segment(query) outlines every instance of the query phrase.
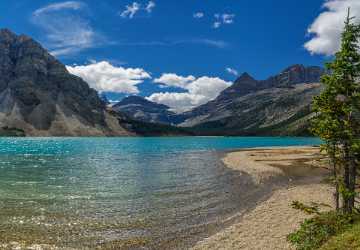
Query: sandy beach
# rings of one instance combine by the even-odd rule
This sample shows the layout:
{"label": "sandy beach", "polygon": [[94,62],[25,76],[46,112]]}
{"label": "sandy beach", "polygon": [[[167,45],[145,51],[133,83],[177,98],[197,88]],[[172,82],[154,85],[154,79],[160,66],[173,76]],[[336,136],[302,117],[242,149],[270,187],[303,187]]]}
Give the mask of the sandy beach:
{"label": "sandy beach", "polygon": [[309,217],[300,211],[295,210],[290,206],[292,202],[296,200],[308,204],[312,202],[323,203],[333,205],[332,194],[332,187],[322,182],[328,173],[324,166],[325,159],[319,152],[319,148],[315,147],[288,147],[286,148],[264,148],[244,150],[228,153],[223,160],[227,167],[245,173],[250,174],[255,182],[259,185],[264,185],[274,177],[281,176],[288,178],[288,183],[274,190],[268,199],[257,204],[254,209],[244,214],[239,214],[240,220],[236,223],[212,236],[196,244],[192,249],[265,249],[269,250],[276,249],[292,249],[292,246],[287,242],[286,237],[288,234],[298,228],[300,222]]}

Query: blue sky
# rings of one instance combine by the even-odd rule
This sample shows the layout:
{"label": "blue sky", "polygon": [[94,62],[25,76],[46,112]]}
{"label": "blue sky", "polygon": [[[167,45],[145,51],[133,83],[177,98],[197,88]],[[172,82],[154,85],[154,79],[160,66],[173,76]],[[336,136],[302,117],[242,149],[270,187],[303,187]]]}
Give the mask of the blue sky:
{"label": "blue sky", "polygon": [[[65,64],[73,67],[72,73],[76,73],[86,79],[91,86],[107,93],[111,99],[117,99],[125,95],[136,94],[148,97],[155,93],[164,93],[151,99],[181,109],[187,109],[207,101],[236,79],[236,72],[240,73],[246,71],[259,80],[277,73],[291,64],[322,65],[333,51],[333,46],[327,50],[321,51],[326,41],[319,39],[305,49],[304,44],[318,35],[325,39],[338,38],[338,31],[335,35],[323,34],[321,27],[326,27],[333,18],[323,21],[321,15],[328,13],[336,13],[341,20],[346,5],[354,6],[355,12],[360,8],[357,0],[318,0],[300,1],[278,0],[274,1],[264,0],[253,1],[247,0],[191,0],[177,1],[173,0],[131,1],[124,0],[80,1],[19,0],[15,1],[2,0],[0,4],[0,22],[2,27],[9,28],[15,32],[29,35],[39,41]],[[312,28],[313,35],[308,33],[308,27]],[[205,89],[209,89],[208,93],[203,93]],[[93,71],[96,76],[89,76]],[[316,21],[320,23],[317,28]],[[174,93],[181,95],[170,95]]]}

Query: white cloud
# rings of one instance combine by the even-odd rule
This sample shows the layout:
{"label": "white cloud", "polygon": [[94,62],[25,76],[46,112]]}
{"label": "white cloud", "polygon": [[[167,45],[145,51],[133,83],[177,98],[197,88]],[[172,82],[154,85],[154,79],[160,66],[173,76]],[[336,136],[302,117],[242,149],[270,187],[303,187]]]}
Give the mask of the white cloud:
{"label": "white cloud", "polygon": [[154,102],[164,104],[170,107],[172,111],[178,112],[178,113],[190,110],[195,107],[205,103],[207,102],[207,98],[203,96],[191,94],[189,93],[178,93],[162,92],[160,93],[155,93],[151,95],[152,96],[145,98],[147,99]]}
{"label": "white cloud", "polygon": [[151,79],[151,75],[143,69],[139,68],[130,68],[116,67],[105,61],[100,62],[95,62],[95,63],[83,66],[67,66],[67,68],[70,73],[80,77],[85,81],[93,88],[101,92],[112,92],[134,94],[140,93],[139,92],[137,85],[141,83],[147,79]]}
{"label": "white cloud", "polygon": [[41,8],[40,8],[33,12],[33,15],[37,16],[48,12],[57,11],[67,9],[78,10],[82,8],[84,6],[82,2],[74,1],[65,1],[67,2],[62,2],[58,3],[50,4]]}
{"label": "white cloud", "polygon": [[124,18],[128,18],[132,19],[139,10],[140,10],[141,6],[139,3],[135,2],[134,1],[131,5],[127,5],[125,10],[120,13],[120,16]]}
{"label": "white cloud", "polygon": [[73,54],[85,49],[97,46],[103,42],[101,36],[96,33],[82,11],[86,6],[84,3],[75,1],[66,2],[51,4],[34,11],[31,19],[34,24],[41,28],[44,32],[46,41],[45,42],[46,46],[50,49],[52,54],[56,56]]}
{"label": "white cloud", "polygon": [[228,14],[224,13],[222,16],[223,23],[226,24],[232,24],[234,21],[235,15],[233,14]]}
{"label": "white cloud", "polygon": [[235,14],[230,14],[226,13],[220,14],[218,13],[214,15],[215,19],[212,26],[214,29],[218,29],[219,28],[223,25],[227,25],[235,23],[234,22]]}
{"label": "white cloud", "polygon": [[230,44],[225,41],[221,40],[206,39],[200,38],[197,38],[193,39],[188,39],[172,41],[148,41],[128,42],[118,42],[117,45],[122,46],[173,46],[185,44],[196,44],[205,45],[218,48],[221,49],[228,47]]}
{"label": "white cloud", "polygon": [[225,48],[229,46],[230,45],[226,42],[221,40],[202,39],[197,39],[199,40],[195,40],[193,41],[198,43],[207,45],[219,48]]}
{"label": "white cloud", "polygon": [[156,6],[155,2],[151,1],[149,1],[145,9],[148,13],[151,13]]}
{"label": "white cloud", "polygon": [[132,4],[126,6],[124,11],[123,11],[118,14],[123,18],[127,18],[131,19],[135,17],[136,14],[140,11],[145,11],[149,14],[152,13],[153,9],[157,6],[156,5],[154,1],[150,1],[145,5],[143,5],[137,2],[133,2]]}
{"label": "white cloud", "polygon": [[347,11],[350,6],[351,10],[351,15],[356,17],[355,21],[360,22],[360,0],[326,0],[323,6],[324,10],[315,20],[308,29],[308,33],[313,36],[304,46],[307,50],[313,54],[320,54],[331,55],[338,51],[340,47],[340,40],[342,31],[344,27],[344,22],[347,15]]}
{"label": "white cloud", "polygon": [[232,84],[216,77],[210,77],[206,76],[198,78],[197,79],[193,76],[189,76],[185,77],[174,74],[164,74],[159,78],[155,79],[154,82],[164,85],[169,86],[174,86],[182,88],[185,91],[181,93],[165,92],[155,93],[148,97],[149,100],[167,105],[177,112],[189,110],[197,106],[207,103],[207,102],[216,98],[220,92]]}
{"label": "white cloud", "polygon": [[227,66],[226,71],[230,74],[231,74],[235,76],[238,76],[239,75],[238,71],[232,68],[228,67]]}
{"label": "white cloud", "polygon": [[228,47],[229,45],[230,44],[225,41],[221,40],[205,39],[201,38],[198,38],[194,39],[180,40],[170,43],[170,45],[187,44],[196,44],[205,45],[218,48],[221,49]]}
{"label": "white cloud", "polygon": [[204,13],[202,12],[197,12],[193,14],[193,17],[197,19],[200,19],[204,17]]}
{"label": "white cloud", "polygon": [[221,26],[221,22],[216,21],[216,22],[213,23],[213,28],[217,29],[218,28]]}
{"label": "white cloud", "polygon": [[161,74],[163,75],[159,78],[154,79],[153,83],[158,83],[164,85],[174,87],[186,88],[187,85],[192,82],[195,81],[196,78],[195,77],[191,75],[187,77],[179,76],[175,74],[171,73],[167,73],[165,74]]}
{"label": "white cloud", "polygon": [[231,82],[227,82],[217,77],[212,77],[204,76],[197,79],[189,84],[186,89],[189,90],[190,93],[198,95],[202,95],[206,97],[209,101],[210,100],[214,99],[221,91],[228,87],[232,84]]}

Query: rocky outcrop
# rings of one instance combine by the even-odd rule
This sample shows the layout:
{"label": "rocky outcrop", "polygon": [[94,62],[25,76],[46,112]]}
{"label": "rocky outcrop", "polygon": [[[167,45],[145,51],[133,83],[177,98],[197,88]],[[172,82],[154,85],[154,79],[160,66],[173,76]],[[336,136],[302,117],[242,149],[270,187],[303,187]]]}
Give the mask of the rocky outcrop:
{"label": "rocky outcrop", "polygon": [[117,119],[106,111],[105,103],[99,97],[97,92],[89,87],[87,83],[80,78],[70,74],[63,65],[45,50],[39,43],[24,35],[19,36],[6,29],[0,29],[0,129],[23,131],[25,135],[34,136],[79,136],[130,135],[120,124]]}
{"label": "rocky outcrop", "polygon": [[139,121],[154,123],[165,124],[171,124],[175,122],[175,113],[171,111],[169,107],[165,105],[152,102],[142,97],[138,96],[130,96],[125,98],[113,106],[112,109],[116,111],[121,112],[127,115],[133,119]]}
{"label": "rocky outcrop", "polygon": [[304,65],[297,64],[287,68],[277,75],[270,78],[264,81],[260,81],[262,86],[263,84],[266,88],[273,87],[290,87],[295,84],[306,83],[310,83],[319,82],[321,77],[325,72],[323,68],[316,66],[305,67]]}

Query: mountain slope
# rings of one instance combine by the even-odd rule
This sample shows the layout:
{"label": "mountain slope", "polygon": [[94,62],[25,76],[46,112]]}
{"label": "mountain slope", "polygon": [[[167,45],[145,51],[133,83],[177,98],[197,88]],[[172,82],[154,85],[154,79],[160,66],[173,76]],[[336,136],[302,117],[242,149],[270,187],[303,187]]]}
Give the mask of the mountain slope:
{"label": "mountain slope", "polygon": [[130,117],[134,120],[153,123],[167,124],[171,124],[173,122],[172,117],[174,117],[175,113],[170,111],[168,106],[149,101],[142,97],[138,96],[130,96],[125,98],[113,106],[112,109],[118,112],[124,113]]}
{"label": "mountain slope", "polygon": [[69,74],[64,65],[59,62],[36,42],[27,36],[22,35],[18,36],[6,29],[0,29],[0,38],[0,131],[6,130],[23,131],[24,135],[35,136],[81,136],[130,135],[118,122],[117,118],[106,112],[105,104],[98,96],[97,92],[89,87],[87,83],[78,77]]}
{"label": "mountain slope", "polygon": [[310,108],[312,98],[320,92],[321,87],[319,83],[321,75],[325,73],[321,67],[305,67],[302,65],[295,65],[286,69],[277,75],[261,81],[256,80],[246,73],[240,76],[233,85],[226,89],[214,100],[181,115],[183,121],[178,125],[184,127],[191,127],[196,133],[206,135],[302,135],[307,134],[308,121],[312,114]]}
{"label": "mountain slope", "polygon": [[230,102],[223,105],[213,104],[213,111],[206,115],[199,115],[187,119],[181,126],[193,128],[198,134],[215,135],[303,135],[307,134],[308,121],[311,116],[310,104],[313,97],[320,93],[320,84],[315,83],[313,84],[298,84],[290,90],[283,88],[272,88],[259,91],[239,97]]}

